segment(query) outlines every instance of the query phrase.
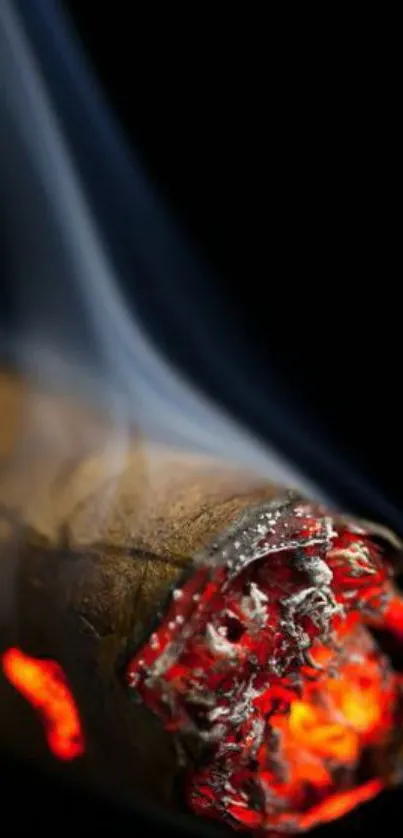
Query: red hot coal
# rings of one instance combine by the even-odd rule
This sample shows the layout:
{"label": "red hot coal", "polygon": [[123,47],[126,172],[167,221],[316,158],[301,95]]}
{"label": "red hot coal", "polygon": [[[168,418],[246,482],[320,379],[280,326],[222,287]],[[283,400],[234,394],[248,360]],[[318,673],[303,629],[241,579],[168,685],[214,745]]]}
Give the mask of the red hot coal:
{"label": "red hot coal", "polygon": [[130,661],[127,670],[127,685],[159,716],[165,728],[180,739],[192,736],[201,744],[202,758],[188,770],[184,781],[187,804],[195,813],[230,824],[234,829],[297,833],[337,817],[381,791],[386,779],[379,766],[403,717],[403,680],[375,640],[373,629],[382,629],[403,638],[403,602],[393,584],[393,569],[387,545],[375,540],[368,529],[292,496],[286,500],[268,504],[247,513],[231,531],[196,556],[192,574],[173,591],[164,619]]}

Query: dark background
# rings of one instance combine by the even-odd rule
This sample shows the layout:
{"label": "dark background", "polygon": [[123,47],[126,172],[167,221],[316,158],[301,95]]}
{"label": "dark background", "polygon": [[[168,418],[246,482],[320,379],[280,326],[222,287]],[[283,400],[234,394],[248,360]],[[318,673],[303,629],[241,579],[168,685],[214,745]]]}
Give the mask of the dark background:
{"label": "dark background", "polygon": [[[382,521],[403,534],[401,421],[400,416],[401,340],[400,269],[397,210],[399,196],[398,113],[395,103],[396,54],[377,19],[339,20],[320,29],[320,38],[308,16],[289,16],[286,24],[269,24],[257,15],[208,13],[201,9],[178,15],[160,10],[132,10],[117,1],[112,9],[93,2],[18,2],[33,39],[94,211],[115,264],[129,307],[134,305],[154,341],[171,360],[258,437],[270,440],[332,498],[350,511]],[[128,156],[136,149],[169,217],[176,219],[197,257],[184,265],[174,258],[161,238],[153,256],[165,266],[158,280],[140,263],[134,232],[141,219],[123,169],[118,173],[104,137],[88,114],[89,100],[74,57],[74,73],[53,35],[50,10],[55,5],[66,9],[85,55],[127,141]],[[3,285],[3,311],[12,311],[13,277]],[[0,242],[7,263],[7,245]]]}
{"label": "dark background", "polygon": [[179,366],[258,435],[273,440],[336,500],[357,513],[382,520],[402,532],[401,425],[398,403],[401,368],[396,159],[398,134],[393,92],[394,52],[382,53],[364,33],[369,22],[349,22],[344,31],[343,49],[326,28],[323,40],[300,37],[309,20],[290,19],[287,27],[268,26],[259,16],[211,15],[202,9],[179,17],[153,11],[147,19],[118,3],[114,15],[92,3],[66,2],[92,65],[129,143],[139,151],[150,177],[206,268],[202,279],[174,272],[156,287],[146,281],[134,288],[130,271],[121,271],[126,296],[136,305],[154,340]]}

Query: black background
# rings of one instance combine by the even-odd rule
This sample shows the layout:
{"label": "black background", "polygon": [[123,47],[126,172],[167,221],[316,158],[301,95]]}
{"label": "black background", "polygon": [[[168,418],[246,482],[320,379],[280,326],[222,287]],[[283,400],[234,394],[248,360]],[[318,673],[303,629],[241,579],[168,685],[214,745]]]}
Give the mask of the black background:
{"label": "black background", "polygon": [[[351,22],[343,30],[343,48],[326,26],[321,39],[300,37],[310,21],[290,18],[286,26],[270,26],[257,16],[209,14],[205,9],[176,17],[153,10],[147,19],[118,3],[114,14],[91,3],[69,2],[68,6],[87,52],[128,141],[138,149],[150,176],[207,268],[203,282],[171,276],[165,285],[133,288],[128,271],[122,280],[157,344],[187,373],[259,435],[271,439],[336,499],[353,511],[388,523],[402,532],[402,450],[399,400],[401,369],[397,197],[397,115],[393,96],[394,52],[382,53],[364,33],[369,22]],[[361,487],[350,484],[359,474]]]}
{"label": "black background", "polygon": [[[137,149],[157,191],[165,200],[168,214],[177,218],[205,271],[179,271],[173,262],[158,282],[150,282],[145,270],[139,279],[129,188],[124,199],[113,180],[113,164],[103,173],[102,137],[86,131],[84,102],[75,110],[71,101],[66,124],[104,236],[118,266],[122,288],[157,344],[196,383],[261,438],[270,440],[334,500],[355,513],[387,523],[402,534],[402,454],[400,413],[401,321],[398,222],[398,110],[395,103],[396,54],[376,20],[334,20],[332,26],[295,12],[279,25],[245,12],[218,15],[198,8],[189,13],[140,8],[134,12],[121,2],[109,5],[63,2],[130,147]],[[59,47],[48,42],[46,59],[47,77],[63,107],[80,94],[75,77],[56,65]],[[18,1],[36,38],[41,25],[32,9],[45,3]],[[3,290],[10,310],[12,280]]]}

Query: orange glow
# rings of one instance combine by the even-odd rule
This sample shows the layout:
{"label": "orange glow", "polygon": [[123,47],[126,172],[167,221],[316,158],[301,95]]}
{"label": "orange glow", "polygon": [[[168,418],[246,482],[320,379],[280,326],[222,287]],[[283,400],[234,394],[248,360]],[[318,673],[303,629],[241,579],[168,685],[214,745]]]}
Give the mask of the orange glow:
{"label": "orange glow", "polygon": [[306,747],[322,758],[333,757],[342,762],[356,761],[358,750],[358,739],[355,731],[337,722],[329,720],[326,713],[302,701],[293,701],[288,722],[290,735],[302,747]]}
{"label": "orange glow", "polygon": [[10,648],[3,655],[3,671],[9,681],[32,705],[39,713],[44,723],[48,745],[53,754],[59,759],[66,761],[74,759],[84,753],[85,747],[81,724],[76,704],[61,666],[56,661],[37,659],[27,655],[17,648]]}
{"label": "orange glow", "polygon": [[300,826],[303,830],[308,830],[320,823],[325,823],[341,817],[345,815],[359,805],[370,800],[378,794],[383,788],[383,784],[379,779],[375,779],[363,785],[347,791],[336,794],[328,798],[301,817]]}
{"label": "orange glow", "polygon": [[[288,714],[276,714],[271,717],[271,725],[280,737],[281,746],[279,752],[281,763],[287,765],[287,776],[278,780],[273,773],[262,772],[261,779],[266,787],[291,804],[288,813],[278,813],[277,824],[280,828],[297,814],[299,831],[309,829],[317,824],[337,818],[374,796],[383,788],[382,782],[377,779],[361,786],[337,793],[331,766],[339,766],[346,778],[352,776],[364,746],[379,746],[389,735],[396,705],[399,677],[386,664],[370,635],[352,621],[341,629],[343,654],[318,645],[314,657],[331,668],[332,657],[338,666],[337,677],[331,677],[328,669],[306,679],[300,698],[292,700]],[[314,797],[318,800],[304,812],[297,813],[302,801]]]}

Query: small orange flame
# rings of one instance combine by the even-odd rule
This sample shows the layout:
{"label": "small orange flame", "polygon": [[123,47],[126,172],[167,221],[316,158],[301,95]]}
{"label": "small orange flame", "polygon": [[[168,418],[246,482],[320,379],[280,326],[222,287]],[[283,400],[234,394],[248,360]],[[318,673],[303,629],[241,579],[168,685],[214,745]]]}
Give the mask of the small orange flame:
{"label": "small orange flame", "polygon": [[374,779],[362,785],[344,792],[335,794],[328,798],[305,814],[301,816],[300,823],[300,829],[304,831],[312,828],[320,823],[325,823],[339,818],[345,815],[359,805],[370,800],[378,794],[383,788],[382,780]]}
{"label": "small orange flame", "polygon": [[[304,831],[316,825],[339,817],[377,794],[383,787],[382,780],[377,778],[363,785],[338,793],[332,772],[336,765],[343,770],[346,778],[351,777],[365,747],[377,747],[390,736],[401,678],[387,667],[386,662],[370,637],[357,627],[347,621],[340,633],[344,654],[318,646],[315,651],[315,660],[329,665],[332,654],[336,660],[339,654],[337,677],[331,676],[325,669],[315,678],[306,681],[299,698],[291,702],[288,714],[278,714],[271,717],[271,725],[280,735],[281,746],[279,752],[283,762],[287,767],[287,775],[281,782],[272,774],[262,771],[261,778],[265,785],[293,804],[299,831]],[[318,801],[305,811],[297,811],[303,796],[303,789],[315,796]],[[280,813],[277,820],[279,826],[285,825],[291,814]]]}
{"label": "small orange flame", "polygon": [[4,674],[12,685],[26,698],[39,713],[44,723],[48,745],[55,757],[65,761],[71,760],[83,754],[85,749],[84,740],[81,723],[77,707],[62,667],[55,661],[38,659],[27,655],[17,648],[10,648],[4,653],[2,662]]}
{"label": "small orange flame", "polygon": [[356,761],[358,753],[358,738],[355,731],[338,722],[330,721],[326,714],[307,702],[297,700],[292,703],[288,722],[289,732],[294,743],[298,743],[299,748],[305,748],[322,758],[334,758],[341,762],[348,763]]}

